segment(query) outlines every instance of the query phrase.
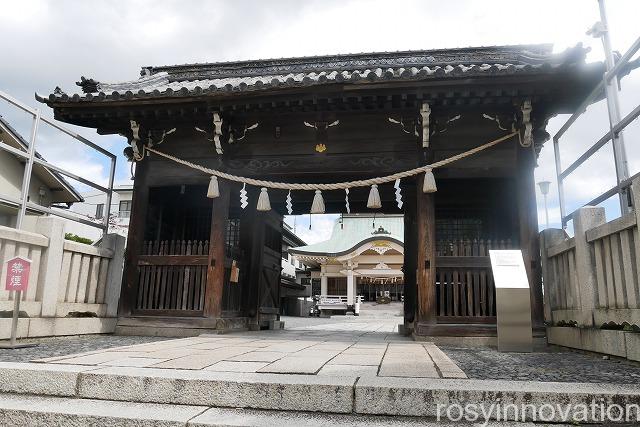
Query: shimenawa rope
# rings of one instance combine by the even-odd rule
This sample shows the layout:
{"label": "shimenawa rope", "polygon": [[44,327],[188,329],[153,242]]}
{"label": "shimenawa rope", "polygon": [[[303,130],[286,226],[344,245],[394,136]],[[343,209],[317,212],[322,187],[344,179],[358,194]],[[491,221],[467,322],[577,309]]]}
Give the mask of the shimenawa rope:
{"label": "shimenawa rope", "polygon": [[442,160],[424,166],[382,177],[360,180],[328,184],[320,183],[309,184],[303,183],[289,183],[261,180],[229,174],[224,172],[208,168],[176,157],[159,151],[149,147],[144,147],[145,150],[186,166],[223,179],[247,184],[259,187],[288,190],[336,190],[377,185],[420,174],[470,156],[507,140],[520,132],[516,131],[509,134],[464,152]]}

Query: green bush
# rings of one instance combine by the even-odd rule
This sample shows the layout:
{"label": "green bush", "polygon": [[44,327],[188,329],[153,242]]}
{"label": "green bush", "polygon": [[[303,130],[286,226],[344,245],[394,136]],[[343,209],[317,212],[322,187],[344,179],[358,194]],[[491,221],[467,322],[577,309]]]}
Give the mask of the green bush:
{"label": "green bush", "polygon": [[81,237],[75,234],[69,233],[65,233],[65,239],[67,240],[74,241],[80,243],[87,244],[91,245],[93,242],[92,240],[87,238]]}

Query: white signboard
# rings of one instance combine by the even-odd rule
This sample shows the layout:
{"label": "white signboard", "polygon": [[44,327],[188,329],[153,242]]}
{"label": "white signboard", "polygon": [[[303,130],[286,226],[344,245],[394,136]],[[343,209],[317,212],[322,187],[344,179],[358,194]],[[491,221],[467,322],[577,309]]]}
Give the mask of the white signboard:
{"label": "white signboard", "polygon": [[522,254],[520,250],[490,250],[490,257],[496,292],[496,306],[498,351],[532,352],[532,334],[530,296],[529,284]]}
{"label": "white signboard", "polygon": [[490,257],[493,273],[495,285],[496,288],[529,288],[529,284],[525,268],[522,254],[520,250],[490,250]]}

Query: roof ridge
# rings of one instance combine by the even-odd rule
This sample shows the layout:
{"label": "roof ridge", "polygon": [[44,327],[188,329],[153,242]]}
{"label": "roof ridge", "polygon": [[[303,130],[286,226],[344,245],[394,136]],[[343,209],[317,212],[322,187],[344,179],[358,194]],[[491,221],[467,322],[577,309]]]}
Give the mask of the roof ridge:
{"label": "roof ridge", "polygon": [[487,46],[473,46],[450,48],[422,49],[410,50],[386,51],[361,52],[353,53],[342,53],[304,56],[276,57],[257,59],[238,60],[207,62],[198,63],[200,62],[155,66],[143,66],[141,69],[141,76],[149,72],[154,73],[179,68],[196,67],[200,68],[217,66],[224,67],[235,66],[239,68],[245,66],[262,64],[261,67],[264,67],[264,63],[273,62],[307,62],[331,59],[333,58],[340,59],[369,57],[370,56],[389,56],[416,55],[443,53],[455,53],[467,51],[488,50],[509,50],[520,51],[524,48],[540,51],[540,54],[551,54],[553,45],[554,44],[548,43],[534,44],[499,45]]}

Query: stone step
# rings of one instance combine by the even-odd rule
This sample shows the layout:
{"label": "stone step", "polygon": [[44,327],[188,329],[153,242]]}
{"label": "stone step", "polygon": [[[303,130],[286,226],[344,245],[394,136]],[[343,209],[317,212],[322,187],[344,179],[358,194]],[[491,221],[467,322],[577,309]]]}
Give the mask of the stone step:
{"label": "stone step", "polygon": [[[217,426],[248,426],[309,427],[313,426],[328,427],[380,427],[393,425],[399,427],[441,426],[450,427],[461,425],[461,422],[439,422],[434,419],[402,417],[389,417],[349,414],[329,414],[302,412],[287,412],[180,405],[125,402],[117,401],[7,394],[0,394],[0,425],[10,427],[67,425],[80,426],[89,425],[114,427],[125,426],[161,426],[165,427],[182,426],[204,427]],[[512,422],[489,422],[488,426],[514,426]],[[534,425],[528,422],[517,426]]]}
{"label": "stone step", "polygon": [[54,364],[0,362],[0,392],[139,403],[174,404],[192,406],[243,408],[286,411],[309,411],[336,414],[397,415],[402,416],[435,417],[450,403],[480,405],[532,404],[539,408],[545,405],[590,405],[594,401],[599,404],[640,405],[640,388],[636,385],[528,382],[523,381],[473,380],[415,378],[290,375],[263,373],[242,373],[123,367],[106,367]]}

